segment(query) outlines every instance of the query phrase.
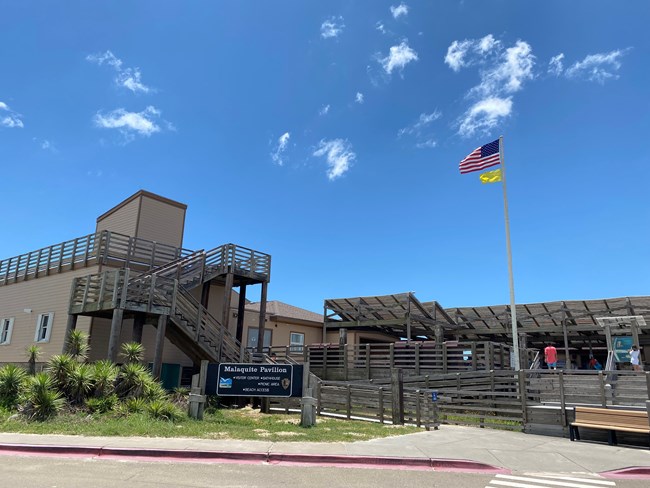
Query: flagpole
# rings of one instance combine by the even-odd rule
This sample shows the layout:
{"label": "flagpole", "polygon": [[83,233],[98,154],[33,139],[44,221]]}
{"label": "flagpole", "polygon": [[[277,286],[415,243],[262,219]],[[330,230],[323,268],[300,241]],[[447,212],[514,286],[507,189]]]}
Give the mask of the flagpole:
{"label": "flagpole", "polygon": [[499,136],[499,147],[502,177],[502,182],[504,202],[504,214],[505,218],[506,240],[508,265],[510,296],[510,302],[514,356],[514,370],[519,372],[520,368],[519,337],[518,339],[516,309],[513,273],[510,229],[506,183],[506,176],[504,156],[503,145],[503,136]]}

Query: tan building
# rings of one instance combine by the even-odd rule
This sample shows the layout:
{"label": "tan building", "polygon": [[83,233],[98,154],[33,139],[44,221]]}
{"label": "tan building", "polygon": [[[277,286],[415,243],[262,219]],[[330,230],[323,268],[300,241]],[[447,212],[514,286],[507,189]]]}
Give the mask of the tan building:
{"label": "tan building", "polygon": [[[186,205],[145,191],[140,191],[98,217],[94,233],[0,261],[0,363],[25,363],[27,346],[35,344],[42,350],[41,363],[64,350],[68,331],[74,329],[86,331],[90,336],[90,360],[108,358],[119,361],[119,348],[122,343],[134,340],[144,344],[147,361],[153,363],[154,372],[160,374],[172,385],[185,367],[188,374],[201,359],[239,361],[244,347],[240,344],[249,327],[264,328],[264,320],[260,325],[259,310],[265,308],[271,261],[270,255],[233,244],[227,244],[208,250],[193,251],[182,247]],[[254,284],[260,290],[257,308],[246,308]],[[293,325],[304,327],[306,336],[315,325],[307,322]],[[268,316],[271,324],[275,315],[272,311]],[[278,340],[286,340],[284,336],[276,335]]]}

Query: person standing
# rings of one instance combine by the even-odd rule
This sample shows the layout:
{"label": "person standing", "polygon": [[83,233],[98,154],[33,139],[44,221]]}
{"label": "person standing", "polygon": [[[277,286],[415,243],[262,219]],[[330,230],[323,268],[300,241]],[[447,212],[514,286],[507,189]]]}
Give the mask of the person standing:
{"label": "person standing", "polygon": [[548,369],[557,370],[557,350],[553,344],[550,342],[544,350],[545,361],[547,365]]}
{"label": "person standing", "polygon": [[640,351],[636,345],[633,345],[631,350],[629,351],[630,357],[630,361],[633,367],[634,372],[635,371],[642,371],[642,369],[640,363]]}

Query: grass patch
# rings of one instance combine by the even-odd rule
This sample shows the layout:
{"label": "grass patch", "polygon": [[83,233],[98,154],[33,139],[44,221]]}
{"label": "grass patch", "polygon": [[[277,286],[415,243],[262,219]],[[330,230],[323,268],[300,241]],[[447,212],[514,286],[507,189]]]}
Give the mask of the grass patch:
{"label": "grass patch", "polygon": [[5,432],[44,434],[61,434],[95,436],[189,437],[211,439],[229,439],[301,442],[351,442],[419,432],[423,429],[407,426],[388,426],[370,422],[341,420],[319,417],[316,426],[309,428],[303,428],[299,426],[300,419],[298,415],[262,414],[250,408],[241,409],[218,409],[206,414],[203,421],[197,421],[186,417],[172,422],[153,418],[145,413],[136,413],[123,417],[108,413],[62,413],[48,421],[40,422],[28,422],[20,418],[11,418],[12,412],[0,409],[0,431]]}

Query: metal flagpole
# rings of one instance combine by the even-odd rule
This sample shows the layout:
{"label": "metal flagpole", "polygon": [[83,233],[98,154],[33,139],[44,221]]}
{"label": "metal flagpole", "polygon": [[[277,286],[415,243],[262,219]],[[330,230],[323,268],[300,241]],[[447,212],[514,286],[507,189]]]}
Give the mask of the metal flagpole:
{"label": "metal flagpole", "polygon": [[505,164],[503,152],[503,136],[499,136],[499,147],[501,167],[504,202],[504,209],[506,236],[508,266],[510,295],[510,304],[512,324],[513,345],[514,353],[514,368],[516,372],[520,370],[519,340],[517,328],[516,305],[515,300],[513,271],[509,219],[506,183]]}

